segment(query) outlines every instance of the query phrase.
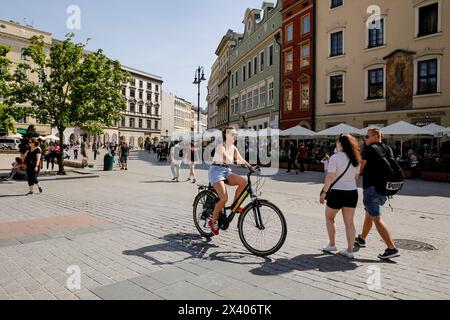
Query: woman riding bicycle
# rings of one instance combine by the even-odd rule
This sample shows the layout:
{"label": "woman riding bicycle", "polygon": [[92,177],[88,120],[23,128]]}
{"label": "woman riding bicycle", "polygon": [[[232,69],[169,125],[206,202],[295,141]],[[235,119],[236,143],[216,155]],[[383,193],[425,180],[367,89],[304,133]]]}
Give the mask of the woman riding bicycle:
{"label": "woman riding bicycle", "polygon": [[[223,142],[224,142],[216,147],[212,165],[209,170],[209,181],[216,191],[219,197],[220,198],[215,207],[213,217],[208,223],[214,235],[219,235],[219,229],[218,222],[221,213],[228,201],[228,193],[226,188],[226,184],[233,186],[238,186],[235,195],[235,202],[247,186],[247,181],[239,175],[232,173],[230,165],[244,166],[251,167],[249,163],[243,159],[235,145],[237,134],[236,129],[229,127],[222,131]],[[242,208],[238,210],[242,212]]]}

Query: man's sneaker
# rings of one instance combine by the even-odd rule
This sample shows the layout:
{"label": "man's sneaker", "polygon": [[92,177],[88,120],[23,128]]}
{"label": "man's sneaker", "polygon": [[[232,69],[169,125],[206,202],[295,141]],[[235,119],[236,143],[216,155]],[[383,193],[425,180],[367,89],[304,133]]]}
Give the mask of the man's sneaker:
{"label": "man's sneaker", "polygon": [[43,191],[43,190],[40,186],[39,188],[39,192],[42,193]]}
{"label": "man's sneaker", "polygon": [[322,251],[327,253],[331,253],[336,252],[338,251],[336,246],[333,246],[329,245],[327,246],[322,248]]}
{"label": "man's sneaker", "polygon": [[354,259],[354,255],[353,252],[349,252],[346,250],[342,250],[344,251],[339,252],[339,256],[340,255],[349,259]]}
{"label": "man's sneaker", "polygon": [[196,179],[194,178],[192,181],[193,185],[194,184],[196,183]]}
{"label": "man's sneaker", "polygon": [[361,238],[361,235],[357,235],[359,236],[355,239],[355,245],[360,247],[361,248],[366,248],[366,241]]}
{"label": "man's sneaker", "polygon": [[211,229],[212,233],[216,236],[220,235],[219,234],[219,230],[217,221],[216,223],[211,222],[213,221],[211,220],[209,220],[208,224]]}
{"label": "man's sneaker", "polygon": [[400,254],[398,249],[386,249],[386,250],[382,255],[381,253],[378,257],[383,260],[387,260],[392,259],[398,257],[400,257]]}

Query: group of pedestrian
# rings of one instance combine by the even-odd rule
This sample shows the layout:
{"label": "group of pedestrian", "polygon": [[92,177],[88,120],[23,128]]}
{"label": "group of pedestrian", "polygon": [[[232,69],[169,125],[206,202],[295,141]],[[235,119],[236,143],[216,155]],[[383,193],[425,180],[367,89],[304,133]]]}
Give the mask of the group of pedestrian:
{"label": "group of pedestrian", "polygon": [[173,177],[172,181],[179,182],[180,176],[180,170],[183,162],[189,163],[189,177],[186,179],[194,184],[195,184],[197,180],[196,175],[195,168],[197,164],[199,157],[198,153],[200,149],[196,147],[192,141],[190,145],[189,152],[185,153],[179,141],[174,141],[170,148],[169,159],[172,173]]}
{"label": "group of pedestrian", "polygon": [[[399,256],[399,251],[396,247],[390,231],[382,217],[382,208],[389,198],[381,192],[383,181],[382,169],[385,165],[386,157],[394,158],[393,150],[382,142],[383,134],[379,128],[371,128],[364,138],[365,144],[362,153],[356,139],[350,135],[340,135],[336,145],[336,152],[329,160],[325,182],[320,197],[320,204],[326,204],[326,223],[329,239],[329,244],[323,248],[323,252],[332,253],[337,252],[335,219],[338,213],[342,211],[347,240],[347,248],[339,253],[348,258],[353,259],[355,247],[366,248],[366,240],[374,224],[387,247],[386,251],[378,256],[385,261]],[[362,232],[356,238],[356,231],[354,223],[354,218],[358,201],[357,183],[362,176],[363,181],[363,201],[366,213]],[[383,150],[382,154],[379,150]]]}
{"label": "group of pedestrian", "polygon": [[291,170],[293,166],[295,170],[297,175],[301,172],[305,172],[305,165],[307,160],[308,154],[308,150],[304,143],[300,144],[299,148],[297,149],[296,145],[291,141],[289,144],[288,155],[288,168],[287,173],[291,173]]}

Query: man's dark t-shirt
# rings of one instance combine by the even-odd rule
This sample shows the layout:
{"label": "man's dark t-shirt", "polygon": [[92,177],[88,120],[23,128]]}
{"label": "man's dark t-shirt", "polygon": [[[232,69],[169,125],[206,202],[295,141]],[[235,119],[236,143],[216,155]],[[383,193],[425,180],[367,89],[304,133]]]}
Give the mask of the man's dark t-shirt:
{"label": "man's dark t-shirt", "polygon": [[[382,169],[383,163],[381,157],[372,146],[365,146],[362,153],[363,160],[367,161],[367,162],[364,168],[363,175],[363,189],[367,189],[371,187],[375,186],[383,182],[382,177],[383,170]],[[390,152],[393,153],[391,148],[387,146],[382,143],[375,143],[374,145],[384,146],[385,149],[389,149]]]}
{"label": "man's dark t-shirt", "polygon": [[121,146],[121,156],[124,157],[128,157],[129,151],[129,147],[127,146]]}
{"label": "man's dark t-shirt", "polygon": [[42,153],[41,149],[38,146],[32,153],[31,148],[29,151],[26,157],[25,162],[27,166],[27,168],[30,168],[30,170],[34,170],[35,166],[36,168],[37,160],[37,155]]}

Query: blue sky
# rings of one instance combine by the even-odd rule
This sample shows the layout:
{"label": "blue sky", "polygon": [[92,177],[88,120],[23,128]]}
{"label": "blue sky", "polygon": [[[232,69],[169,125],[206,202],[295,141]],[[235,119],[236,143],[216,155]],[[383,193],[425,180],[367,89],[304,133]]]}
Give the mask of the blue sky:
{"label": "blue sky", "polygon": [[[70,31],[65,24],[70,15],[65,12],[69,5],[78,5],[81,10],[81,30],[76,30],[76,41],[84,41],[88,38],[92,38],[87,49],[92,50],[102,48],[109,57],[120,60],[122,64],[162,76],[165,82],[164,88],[191,101],[197,106],[197,89],[192,83],[195,69],[200,65],[204,65],[208,77],[215,58],[215,50],[222,37],[229,28],[242,33],[244,29],[242,21],[247,7],[260,8],[264,0],[126,0],[41,0],[37,1],[25,0],[0,0],[0,19],[9,20],[31,24],[36,28],[51,32],[54,38],[61,39]],[[206,107],[206,81],[202,88],[202,108]]]}

